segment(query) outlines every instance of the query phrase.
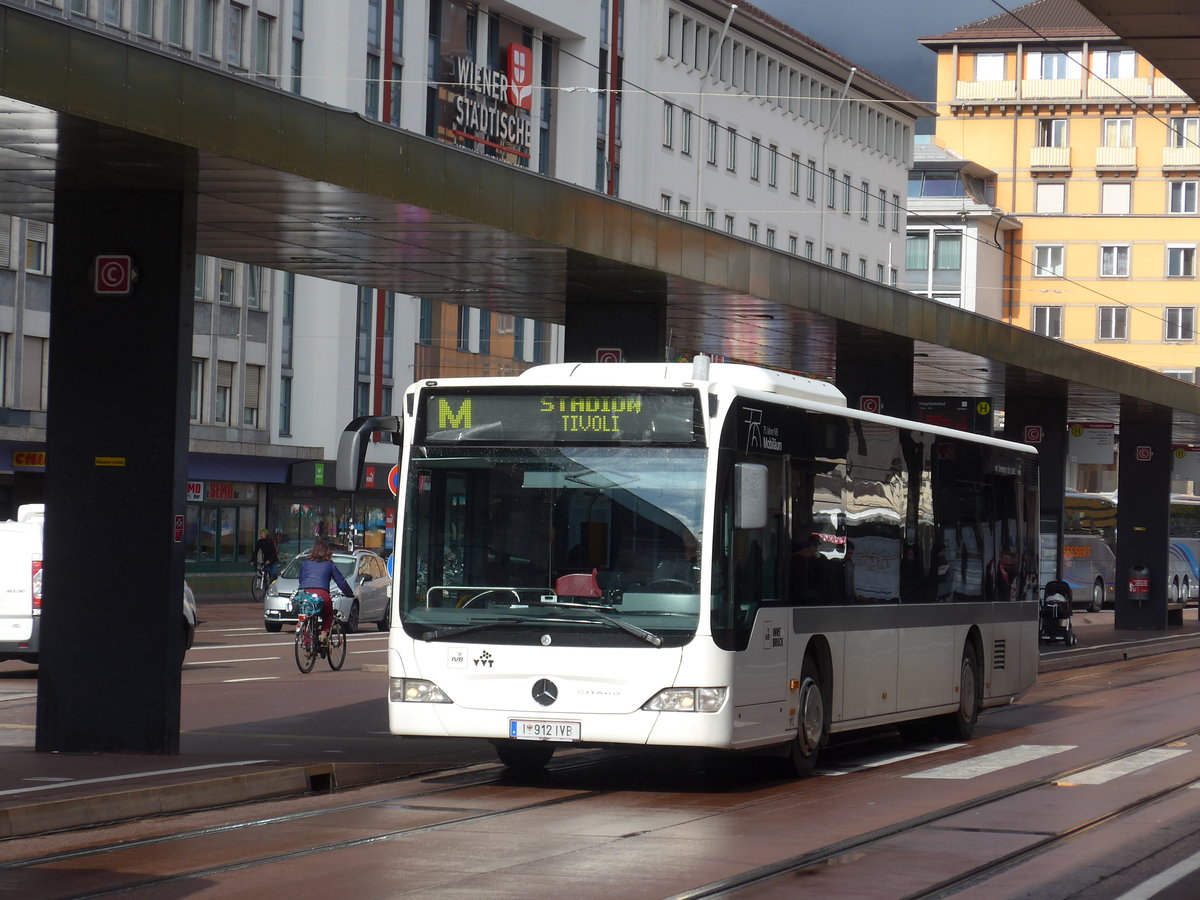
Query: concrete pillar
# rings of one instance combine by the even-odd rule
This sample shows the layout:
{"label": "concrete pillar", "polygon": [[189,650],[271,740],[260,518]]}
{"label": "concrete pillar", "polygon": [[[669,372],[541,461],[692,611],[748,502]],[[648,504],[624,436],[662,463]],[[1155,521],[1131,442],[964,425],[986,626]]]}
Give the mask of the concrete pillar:
{"label": "concrete pillar", "polygon": [[623,361],[648,362],[665,362],[669,339],[666,323],[666,280],[664,275],[614,263],[600,261],[581,253],[571,252],[568,257],[564,346],[564,360],[570,362],[590,362],[598,360],[598,351],[615,350]]}
{"label": "concrete pillar", "polygon": [[[1153,406],[1122,397],[1118,441],[1118,488],[1116,602],[1114,625],[1116,629],[1166,630],[1167,625],[1167,591],[1170,497],[1172,462],[1172,414],[1170,409]],[[1140,600],[1131,597],[1129,579],[1133,566],[1145,566],[1149,571],[1149,598]]]}
{"label": "concrete pillar", "polygon": [[868,409],[894,417],[913,418],[913,340],[838,320],[837,326],[837,347],[835,385],[845,394],[849,408]]}
{"label": "concrete pillar", "polygon": [[[1021,378],[1020,373],[1009,370],[1006,375],[1003,437],[1008,440],[1030,444],[1037,447],[1040,491],[1040,533],[1045,536],[1048,544],[1053,535],[1052,547],[1043,563],[1039,578],[1042,585],[1061,574],[1061,548],[1063,544],[1063,517],[1067,455],[1068,400],[1066,383],[1055,378],[1031,383]],[[1089,599],[1074,597],[1076,602]]]}
{"label": "concrete pillar", "polygon": [[[178,753],[180,723],[180,670],[183,653],[183,546],[175,521],[184,514],[197,196],[184,185],[149,186],[157,154],[174,155],[173,165],[196,171],[177,151],[155,142],[113,141],[107,158],[102,146],[74,146],[64,125],[63,153],[85,154],[93,165],[84,183],[57,182],[55,190],[44,562],[44,607],[41,635],[36,743],[38,751]],[[103,256],[130,256],[137,277],[128,295],[96,295],[97,259]]]}

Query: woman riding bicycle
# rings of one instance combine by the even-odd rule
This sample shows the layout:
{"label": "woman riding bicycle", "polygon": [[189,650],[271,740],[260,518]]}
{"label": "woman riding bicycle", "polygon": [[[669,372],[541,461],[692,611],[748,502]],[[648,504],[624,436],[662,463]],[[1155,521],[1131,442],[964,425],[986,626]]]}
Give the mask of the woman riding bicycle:
{"label": "woman riding bicycle", "polygon": [[321,642],[327,642],[334,616],[334,608],[330,593],[331,581],[336,584],[346,597],[353,600],[354,593],[342,573],[332,561],[332,551],[330,545],[324,541],[318,541],[301,562],[299,576],[299,589],[311,593],[322,600],[322,620]]}

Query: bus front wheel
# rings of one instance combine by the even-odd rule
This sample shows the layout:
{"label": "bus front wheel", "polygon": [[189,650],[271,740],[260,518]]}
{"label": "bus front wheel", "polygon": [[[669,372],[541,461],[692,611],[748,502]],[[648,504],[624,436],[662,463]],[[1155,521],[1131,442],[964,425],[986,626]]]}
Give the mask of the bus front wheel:
{"label": "bus front wheel", "polygon": [[796,738],[789,744],[789,763],[798,776],[806,776],[814,770],[819,749],[825,741],[828,730],[828,712],[819,669],[813,657],[806,657],[802,667],[798,699],[799,720]]}
{"label": "bus front wheel", "polygon": [[1093,585],[1091,603],[1089,611],[1094,612],[1099,612],[1103,609],[1105,594],[1105,585],[1102,579],[1098,578]]}
{"label": "bus front wheel", "polygon": [[971,736],[978,719],[981,703],[981,691],[980,668],[978,655],[973,644],[966,643],[961,661],[958,693],[959,703],[956,711],[940,718],[937,723],[939,736],[944,740],[955,741],[968,740]]}

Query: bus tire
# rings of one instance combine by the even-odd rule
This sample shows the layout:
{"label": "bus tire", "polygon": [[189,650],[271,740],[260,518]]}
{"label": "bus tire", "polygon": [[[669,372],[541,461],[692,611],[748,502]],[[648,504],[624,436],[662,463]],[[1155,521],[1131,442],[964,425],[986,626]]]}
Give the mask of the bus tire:
{"label": "bus tire", "polygon": [[829,710],[825,699],[826,694],[821,681],[820,670],[812,656],[806,656],[801,670],[801,682],[798,694],[798,722],[797,735],[790,744],[788,754],[790,766],[797,776],[807,776],[814,770],[820,747],[826,742],[829,728]]}
{"label": "bus tire", "polygon": [[1097,578],[1093,586],[1090,606],[1089,611],[1094,612],[1100,612],[1103,608],[1105,596],[1105,585],[1103,579]]}
{"label": "bus tire", "polygon": [[493,742],[498,758],[508,768],[523,774],[534,774],[541,771],[548,763],[556,750],[555,743],[539,741],[503,740]]}
{"label": "bus tire", "polygon": [[970,738],[977,722],[981,704],[981,684],[979,659],[974,645],[968,641],[964,648],[961,660],[958,693],[959,702],[957,711],[941,717],[937,721],[938,734],[943,740],[952,741],[966,740]]}

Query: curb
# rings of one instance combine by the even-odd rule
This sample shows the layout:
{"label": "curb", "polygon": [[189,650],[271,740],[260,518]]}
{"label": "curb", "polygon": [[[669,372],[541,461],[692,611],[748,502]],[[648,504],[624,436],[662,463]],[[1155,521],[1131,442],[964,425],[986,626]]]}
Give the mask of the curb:
{"label": "curb", "polygon": [[0,839],[118,823],[135,819],[205,810],[251,802],[321,793],[395,780],[440,767],[431,764],[397,763],[330,763],[265,769],[231,776],[33,803],[0,809]]}
{"label": "curb", "polygon": [[1130,642],[1088,650],[1066,650],[1041,656],[1039,660],[1038,673],[1045,673],[1104,663],[1121,662],[1161,655],[1200,647],[1200,635],[1194,634],[1172,638],[1154,638],[1142,643]]}

